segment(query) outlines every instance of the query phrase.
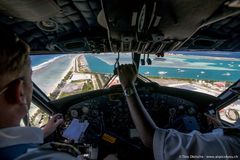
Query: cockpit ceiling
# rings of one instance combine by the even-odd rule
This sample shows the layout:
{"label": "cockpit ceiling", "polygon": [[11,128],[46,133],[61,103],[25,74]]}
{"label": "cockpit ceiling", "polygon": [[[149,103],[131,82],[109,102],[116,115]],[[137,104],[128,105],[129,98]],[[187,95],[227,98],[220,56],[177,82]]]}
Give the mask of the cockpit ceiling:
{"label": "cockpit ceiling", "polygon": [[233,51],[240,51],[240,6],[236,1],[216,0],[181,0],[177,1],[173,0],[80,0],[54,0],[30,1],[24,0],[18,1],[8,0],[10,1],[0,0],[0,23],[5,24],[20,36],[24,40],[30,45],[33,51],[51,51],[71,52],[75,51],[99,53],[102,52],[128,52],[132,51],[134,52],[156,54],[162,55],[163,52],[174,50],[210,50]]}

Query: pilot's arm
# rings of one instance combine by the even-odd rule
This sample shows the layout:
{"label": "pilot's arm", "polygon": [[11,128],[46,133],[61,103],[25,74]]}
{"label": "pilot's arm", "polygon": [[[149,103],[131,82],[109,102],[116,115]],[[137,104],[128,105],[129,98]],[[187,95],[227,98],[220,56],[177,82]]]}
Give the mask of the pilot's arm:
{"label": "pilot's arm", "polygon": [[206,156],[224,156],[229,155],[234,156],[240,158],[240,153],[239,149],[240,145],[240,138],[232,136],[224,136],[222,129],[218,129],[214,131],[209,133],[203,134],[197,131],[193,131],[190,133],[181,133],[176,130],[172,129],[164,129],[158,128],[149,115],[143,105],[139,97],[134,85],[137,75],[137,71],[135,66],[131,64],[125,65],[120,65],[118,69],[118,73],[120,81],[126,97],[131,116],[139,133],[141,139],[145,146],[153,149],[155,159],[157,160],[166,159],[164,160],[180,159],[199,158],[204,159],[209,158]]}
{"label": "pilot's arm", "polygon": [[135,65],[130,64],[126,64],[124,65],[120,65],[118,68],[118,73],[121,84],[126,97],[127,102],[129,107],[130,113],[134,123],[139,133],[141,139],[145,146],[152,148],[153,146],[153,138],[156,127],[156,126],[149,114],[148,114],[141,101],[134,85],[137,75],[137,70]]}

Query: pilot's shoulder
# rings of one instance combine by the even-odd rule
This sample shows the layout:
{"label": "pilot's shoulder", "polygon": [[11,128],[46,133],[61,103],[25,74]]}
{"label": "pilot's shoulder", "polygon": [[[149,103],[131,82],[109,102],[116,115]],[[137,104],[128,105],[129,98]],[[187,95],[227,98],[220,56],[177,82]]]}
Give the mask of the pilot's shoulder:
{"label": "pilot's shoulder", "polygon": [[72,146],[56,142],[52,142],[43,145],[40,147],[35,149],[31,149],[26,153],[17,158],[16,160],[26,160],[30,159],[33,160],[42,159],[61,160],[82,160],[81,156],[79,151],[75,151],[77,150]]}

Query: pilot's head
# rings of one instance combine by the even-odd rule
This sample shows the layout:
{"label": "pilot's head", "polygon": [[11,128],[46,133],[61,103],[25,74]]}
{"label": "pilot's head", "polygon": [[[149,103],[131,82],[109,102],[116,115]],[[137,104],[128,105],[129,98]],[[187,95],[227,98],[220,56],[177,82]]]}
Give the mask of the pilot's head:
{"label": "pilot's head", "polygon": [[[8,123],[13,126],[19,124],[21,118],[25,116],[29,107],[31,102],[32,92],[32,87],[31,74],[32,74],[30,58],[28,54],[30,50],[28,45],[23,41],[19,39],[16,35],[2,27],[0,27],[0,108],[1,110],[0,115],[0,127],[4,127],[4,124],[1,124],[4,120],[9,121]],[[11,127],[10,125],[5,127]]]}

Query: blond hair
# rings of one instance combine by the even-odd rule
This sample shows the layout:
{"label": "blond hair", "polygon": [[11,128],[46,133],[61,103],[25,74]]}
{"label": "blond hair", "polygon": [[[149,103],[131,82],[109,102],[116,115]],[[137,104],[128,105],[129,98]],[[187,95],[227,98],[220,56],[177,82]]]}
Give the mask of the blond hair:
{"label": "blond hair", "polygon": [[9,39],[8,39],[4,42],[0,42],[0,88],[4,87],[7,83],[13,80],[19,76],[20,76],[25,66],[30,65],[29,55],[28,54],[30,51],[30,49],[28,45],[22,40],[18,39],[18,37],[16,36],[9,35]]}

